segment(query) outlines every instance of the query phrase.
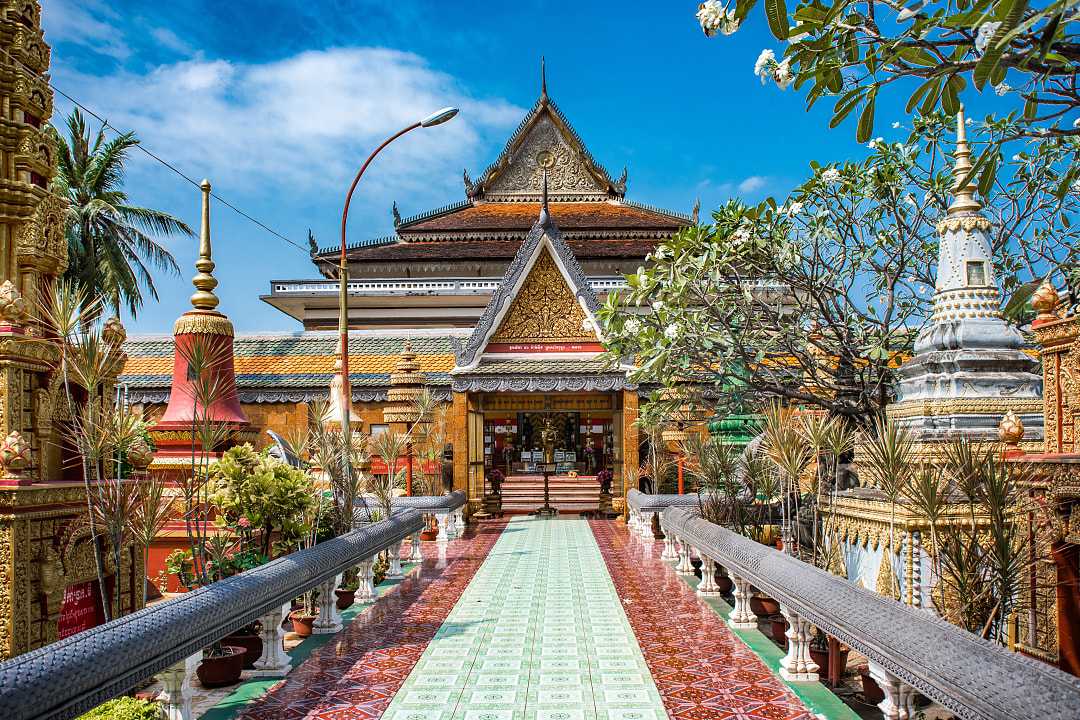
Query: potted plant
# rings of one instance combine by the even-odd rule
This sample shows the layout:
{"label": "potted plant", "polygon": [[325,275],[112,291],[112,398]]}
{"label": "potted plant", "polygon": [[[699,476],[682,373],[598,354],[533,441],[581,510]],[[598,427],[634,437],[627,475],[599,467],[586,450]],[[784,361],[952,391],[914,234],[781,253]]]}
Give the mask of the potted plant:
{"label": "potted plant", "polygon": [[882,702],[885,698],[884,692],[871,675],[867,666],[863,666],[859,670],[863,691],[863,696],[866,703],[875,706]]}
{"label": "potted plant", "polygon": [[254,669],[254,663],[262,656],[263,644],[260,634],[260,626],[258,620],[233,632],[222,641],[223,645],[241,647],[245,650],[243,665],[244,669]]}
{"label": "potted plant", "polygon": [[[825,633],[817,632],[810,645],[809,651],[813,662],[819,666],[819,674],[828,678],[835,677],[842,677],[846,669],[850,648],[842,643],[836,642],[837,653],[829,653],[829,638]],[[834,661],[836,666],[834,673],[832,665]]]}
{"label": "potted plant", "polygon": [[153,701],[129,697],[120,697],[105,702],[92,710],[80,716],[77,720],[160,720],[162,713],[160,705]]}
{"label": "potted plant", "polygon": [[777,613],[769,616],[767,619],[770,624],[770,633],[774,640],[783,648],[787,648],[787,641],[786,634],[788,625],[786,620],[782,614]]}
{"label": "potted plant", "polygon": [[313,589],[303,594],[299,608],[292,611],[289,616],[295,634],[304,639],[312,635],[314,623],[317,617],[317,605],[318,589]]}
{"label": "potted plant", "polygon": [[234,684],[240,680],[245,662],[246,648],[239,646],[216,643],[210,647],[203,650],[203,659],[195,671],[203,686],[209,688],[222,687]]}
{"label": "potted plant", "polygon": [[721,595],[730,595],[733,589],[733,581],[728,575],[726,571],[718,562],[715,567],[714,579]]}
{"label": "potted plant", "polygon": [[752,612],[759,617],[775,615],[780,612],[780,603],[774,599],[763,594],[759,591],[755,590],[755,592],[750,599],[750,605]]}
{"label": "potted plant", "polygon": [[351,568],[343,574],[341,585],[335,589],[336,603],[336,607],[340,610],[344,610],[351,606],[355,601],[355,594],[359,587],[358,574],[356,570]]}

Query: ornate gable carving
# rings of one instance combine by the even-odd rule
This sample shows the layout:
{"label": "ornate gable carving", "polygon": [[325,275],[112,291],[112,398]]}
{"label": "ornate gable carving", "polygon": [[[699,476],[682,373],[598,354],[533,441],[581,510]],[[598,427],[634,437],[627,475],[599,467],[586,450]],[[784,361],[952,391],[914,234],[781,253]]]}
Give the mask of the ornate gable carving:
{"label": "ornate gable carving", "polygon": [[583,309],[563,276],[549,250],[544,246],[497,330],[488,342],[495,343],[584,342],[597,342],[597,338]]}
{"label": "ornate gable carving", "polygon": [[579,151],[571,145],[552,118],[550,112],[542,111],[537,116],[532,126],[521,141],[510,153],[506,166],[497,172],[486,191],[487,198],[498,196],[510,198],[519,196],[536,197],[541,191],[543,171],[547,169],[549,192],[556,197],[570,196],[577,197],[587,196],[608,197],[608,187],[593,175]]}

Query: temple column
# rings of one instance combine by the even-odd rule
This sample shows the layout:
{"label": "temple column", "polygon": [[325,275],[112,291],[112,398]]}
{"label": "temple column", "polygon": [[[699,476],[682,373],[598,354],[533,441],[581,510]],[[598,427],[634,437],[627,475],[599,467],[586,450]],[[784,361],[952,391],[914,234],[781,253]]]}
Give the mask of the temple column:
{"label": "temple column", "polygon": [[202,652],[192,655],[162,671],[157,676],[164,686],[157,699],[161,702],[162,714],[166,720],[192,720],[192,690],[190,682],[202,658]]}
{"label": "temple column", "polygon": [[450,436],[453,448],[453,488],[468,493],[469,440],[468,435],[468,397],[466,392],[453,392],[450,419]]}
{"label": "temple column", "polygon": [[343,627],[339,610],[337,608],[334,590],[339,586],[342,576],[339,574],[318,586],[318,615],[313,625],[313,634],[332,634],[340,631]]}
{"label": "temple column", "polygon": [[259,659],[254,662],[255,669],[251,672],[251,676],[282,676],[288,674],[292,668],[290,656],[284,651],[284,632],[281,626],[284,619],[290,611],[290,604],[286,603],[262,616],[259,620],[261,627],[260,637],[262,641],[262,653]]}
{"label": "temple column", "polygon": [[729,623],[732,628],[739,629],[757,629],[757,617],[750,608],[751,586],[749,581],[736,575],[729,570],[733,585],[734,608],[729,618]]}
{"label": "temple column", "polygon": [[819,678],[817,671],[818,667],[811,658],[809,653],[810,637],[810,622],[804,618],[792,609],[781,604],[780,608],[781,612],[788,624],[787,637],[787,653],[780,661],[780,676],[789,681],[799,681],[816,682]]}
{"label": "temple column", "polygon": [[696,591],[698,595],[705,596],[720,596],[719,587],[715,580],[715,576],[716,566],[714,560],[706,556],[702,555],[702,579]]}
{"label": "temple column", "polygon": [[622,490],[620,494],[623,505],[623,515],[624,519],[628,518],[629,505],[626,501],[626,495],[630,488],[626,486],[627,468],[639,468],[639,430],[636,422],[638,418],[638,397],[637,390],[624,390],[622,400],[622,445],[622,477],[616,479]]}
{"label": "temple column", "polygon": [[886,720],[911,720],[916,717],[914,702],[917,693],[914,688],[897,678],[875,662],[869,661],[869,671],[871,676],[884,693],[885,699],[877,705]]}
{"label": "temple column", "polygon": [[396,580],[404,578],[404,574],[402,570],[400,553],[401,551],[402,542],[398,541],[390,546],[389,551],[389,567],[387,573],[386,578],[392,580]]}

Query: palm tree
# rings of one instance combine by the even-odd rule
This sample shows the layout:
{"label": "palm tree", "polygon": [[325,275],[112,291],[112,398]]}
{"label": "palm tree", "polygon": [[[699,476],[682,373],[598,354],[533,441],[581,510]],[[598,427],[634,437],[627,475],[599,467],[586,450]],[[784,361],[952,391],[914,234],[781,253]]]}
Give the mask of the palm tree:
{"label": "palm tree", "polygon": [[98,302],[100,307],[111,307],[118,316],[122,305],[134,316],[144,301],[144,291],[157,301],[158,295],[151,270],[160,270],[179,275],[179,268],[172,254],[153,238],[177,234],[193,237],[192,228],[177,218],[162,211],[131,205],[123,189],[126,161],[129,150],[140,143],[132,131],[109,140],[105,137],[104,125],[94,136],[79,110],[75,109],[66,121],[69,137],[65,138],[53,127],[48,128],[58,151],[58,172],[51,185],[51,192],[68,200],[66,215],[69,263],[65,277],[84,293],[88,303]]}

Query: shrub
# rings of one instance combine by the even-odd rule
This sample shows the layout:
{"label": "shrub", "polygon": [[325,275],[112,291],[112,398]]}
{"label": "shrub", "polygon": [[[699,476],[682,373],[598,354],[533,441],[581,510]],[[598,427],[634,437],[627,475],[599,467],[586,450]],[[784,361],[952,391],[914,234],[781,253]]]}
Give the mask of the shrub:
{"label": "shrub", "polygon": [[106,702],[82,716],[77,720],[159,720],[163,717],[160,706],[154,702],[128,697],[121,697]]}

